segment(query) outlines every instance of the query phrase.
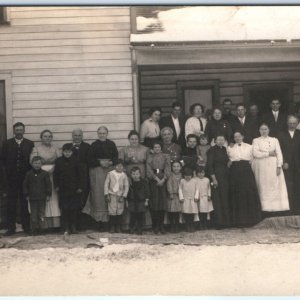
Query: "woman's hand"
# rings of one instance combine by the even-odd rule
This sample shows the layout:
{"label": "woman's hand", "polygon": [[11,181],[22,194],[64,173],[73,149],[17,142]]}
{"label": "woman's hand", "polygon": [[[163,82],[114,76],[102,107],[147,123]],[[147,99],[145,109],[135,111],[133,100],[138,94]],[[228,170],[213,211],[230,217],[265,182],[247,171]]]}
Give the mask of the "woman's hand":
{"label": "woman's hand", "polygon": [[288,170],[289,166],[288,163],[283,163],[283,168],[284,170]]}
{"label": "woman's hand", "polygon": [[82,189],[80,188],[78,189],[77,189],[76,193],[80,194],[81,192],[82,194]]}
{"label": "woman's hand", "polygon": [[281,167],[277,167],[276,172],[277,176],[279,176],[281,172]]}
{"label": "woman's hand", "polygon": [[218,187],[218,182],[215,178],[213,181],[213,187],[216,188]]}
{"label": "woman's hand", "polygon": [[122,196],[120,196],[118,200],[121,204],[122,203],[124,202],[124,197]]}
{"label": "woman's hand", "polygon": [[50,202],[50,198],[52,197],[48,196],[46,198],[47,203],[49,200]]}
{"label": "woman's hand", "polygon": [[274,151],[269,151],[269,156],[274,156],[272,157],[276,156],[276,152]]}
{"label": "woman's hand", "polygon": [[148,207],[149,203],[148,205],[149,199],[146,199],[145,202],[145,206]]}
{"label": "woman's hand", "polygon": [[227,164],[228,168],[230,168],[232,164],[232,161],[230,159]]}

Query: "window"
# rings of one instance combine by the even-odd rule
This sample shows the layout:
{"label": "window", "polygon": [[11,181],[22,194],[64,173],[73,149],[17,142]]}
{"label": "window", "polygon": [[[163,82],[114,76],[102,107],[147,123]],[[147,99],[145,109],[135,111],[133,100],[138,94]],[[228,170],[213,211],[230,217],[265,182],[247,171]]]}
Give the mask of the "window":
{"label": "window", "polygon": [[4,7],[0,7],[0,25],[9,24],[9,12],[8,8]]}

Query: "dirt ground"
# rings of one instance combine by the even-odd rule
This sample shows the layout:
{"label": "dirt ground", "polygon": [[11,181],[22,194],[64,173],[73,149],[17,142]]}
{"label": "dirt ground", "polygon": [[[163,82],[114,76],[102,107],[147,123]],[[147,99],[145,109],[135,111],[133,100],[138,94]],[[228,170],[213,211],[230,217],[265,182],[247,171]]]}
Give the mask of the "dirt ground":
{"label": "dirt ground", "polygon": [[13,237],[0,237],[0,295],[163,295],[300,295],[300,230],[291,226],[282,226],[282,222],[271,226],[268,222],[251,229],[235,229],[199,231],[195,233],[186,233],[157,235],[147,232],[142,236],[123,234],[113,234],[88,231],[72,236],[66,241],[61,234],[50,234],[43,236],[30,237],[19,234]]}

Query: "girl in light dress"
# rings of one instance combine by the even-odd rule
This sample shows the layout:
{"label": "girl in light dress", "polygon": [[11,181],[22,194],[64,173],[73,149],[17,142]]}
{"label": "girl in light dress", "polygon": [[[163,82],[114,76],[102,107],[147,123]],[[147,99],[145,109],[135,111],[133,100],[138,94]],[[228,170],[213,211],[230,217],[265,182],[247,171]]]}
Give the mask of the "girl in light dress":
{"label": "girl in light dress", "polygon": [[201,166],[199,166],[196,171],[196,173],[197,177],[195,178],[197,183],[197,188],[199,192],[199,197],[198,208],[200,216],[200,229],[207,229],[209,224],[208,223],[212,218],[213,206],[211,198],[211,193],[210,180],[206,177],[205,176],[205,167]]}
{"label": "girl in light dress", "polygon": [[171,232],[174,233],[179,231],[179,215],[181,211],[181,206],[179,198],[179,185],[182,178],[182,176],[181,172],[182,166],[180,162],[176,161],[174,161],[171,166],[172,172],[170,176],[167,181],[168,201],[168,215],[171,227]]}
{"label": "girl in light dress", "polygon": [[179,191],[179,197],[181,204],[181,210],[183,214],[186,225],[186,232],[194,232],[194,220],[195,214],[198,214],[198,210],[199,192],[197,185],[197,182],[195,178],[193,178],[193,170],[188,167],[184,169],[183,174],[184,178],[180,180]]}

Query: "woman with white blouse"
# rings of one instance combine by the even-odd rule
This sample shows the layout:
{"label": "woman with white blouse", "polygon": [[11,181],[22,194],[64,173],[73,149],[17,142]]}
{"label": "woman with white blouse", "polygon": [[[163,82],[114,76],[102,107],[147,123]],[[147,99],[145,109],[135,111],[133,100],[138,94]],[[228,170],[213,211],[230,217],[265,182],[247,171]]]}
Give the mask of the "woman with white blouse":
{"label": "woman with white blouse", "polygon": [[280,146],[277,138],[269,137],[269,133],[270,131],[268,125],[262,124],[259,129],[261,135],[262,136],[253,140],[253,158],[252,168],[255,176],[263,212],[272,212],[285,211],[289,210],[289,204],[286,184],[283,172],[282,173],[283,158]]}
{"label": "woman with white blouse", "polygon": [[244,137],[241,132],[235,132],[233,137],[235,144],[231,147],[226,148],[229,159],[229,164],[230,168],[229,173],[229,195],[231,211],[230,210],[231,218],[231,225],[239,227],[248,227],[257,224],[261,219],[261,207],[257,188],[254,175],[251,168],[251,163],[253,158],[252,153],[252,146],[243,142]]}
{"label": "woman with white blouse", "polygon": [[192,116],[188,118],[185,124],[185,135],[186,139],[189,134],[194,134],[199,138],[204,132],[206,127],[207,121],[203,116],[204,112],[204,107],[203,105],[199,103],[194,103],[190,108],[190,113]]}

